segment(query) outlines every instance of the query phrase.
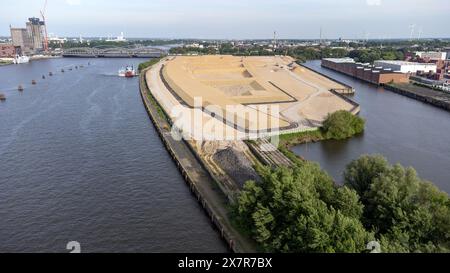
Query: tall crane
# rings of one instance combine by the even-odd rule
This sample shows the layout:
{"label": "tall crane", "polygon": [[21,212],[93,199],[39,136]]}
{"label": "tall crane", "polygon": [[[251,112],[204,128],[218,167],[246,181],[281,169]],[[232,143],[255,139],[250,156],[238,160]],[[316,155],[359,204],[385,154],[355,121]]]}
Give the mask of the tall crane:
{"label": "tall crane", "polygon": [[45,17],[47,5],[47,0],[45,0],[45,3],[43,8],[40,12],[44,25],[44,36],[45,34],[44,41],[44,48],[47,53],[49,48],[48,41],[48,37],[47,26]]}

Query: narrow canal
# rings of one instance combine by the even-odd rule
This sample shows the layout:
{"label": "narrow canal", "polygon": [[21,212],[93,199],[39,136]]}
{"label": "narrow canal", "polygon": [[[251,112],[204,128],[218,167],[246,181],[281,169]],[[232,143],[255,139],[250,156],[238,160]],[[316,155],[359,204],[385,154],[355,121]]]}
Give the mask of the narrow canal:
{"label": "narrow canal", "polygon": [[[79,241],[82,252],[226,252],[226,247],[191,193],[168,155],[151,123],[140,98],[137,79],[117,78],[117,71],[124,65],[142,62],[138,59],[53,59],[32,62],[28,64],[0,67],[0,93],[6,94],[7,100],[0,103],[0,252],[68,252],[65,245],[70,241]],[[16,90],[20,83],[26,88],[22,93]],[[49,71],[56,73],[52,78],[47,75]],[[31,86],[32,79],[37,80],[37,85]],[[76,65],[85,67],[76,70]],[[47,79],[40,79],[44,73]]]}
{"label": "narrow canal", "polygon": [[295,153],[309,160],[316,161],[339,183],[343,182],[343,171],[348,163],[364,154],[380,154],[384,156],[392,163],[400,163],[405,166],[411,166],[415,168],[420,176],[432,182],[442,190],[450,194],[450,113],[430,105],[385,90],[320,66],[320,61],[306,62],[306,66],[352,86],[357,90],[354,100],[361,104],[361,115],[366,121],[366,130],[363,135],[344,141],[326,141],[318,143],[311,143],[297,146],[292,149]]}

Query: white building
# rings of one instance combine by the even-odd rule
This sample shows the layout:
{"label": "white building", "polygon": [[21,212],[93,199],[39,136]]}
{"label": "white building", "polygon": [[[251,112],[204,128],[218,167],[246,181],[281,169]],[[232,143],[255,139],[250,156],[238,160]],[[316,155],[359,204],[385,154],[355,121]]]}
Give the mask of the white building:
{"label": "white building", "polygon": [[347,57],[343,58],[324,58],[324,60],[334,63],[355,63],[354,59]]}
{"label": "white building", "polygon": [[202,49],[204,48],[204,45],[197,43],[193,43],[191,44],[186,44],[185,47],[193,48],[197,48]]}
{"label": "white building", "polygon": [[391,70],[395,72],[408,73],[415,73],[419,71],[428,72],[432,71],[432,72],[436,73],[437,69],[437,65],[436,64],[424,63],[420,63],[401,61],[393,61],[382,60],[378,61],[375,61],[374,64],[375,67],[380,67],[393,69]]}
{"label": "white building", "polygon": [[416,52],[415,54],[419,57],[424,59],[437,60],[446,60],[447,56],[447,52]]}
{"label": "white building", "polygon": [[105,41],[109,42],[125,42],[127,41],[124,36],[124,34],[122,31],[119,36],[115,39],[110,38]]}

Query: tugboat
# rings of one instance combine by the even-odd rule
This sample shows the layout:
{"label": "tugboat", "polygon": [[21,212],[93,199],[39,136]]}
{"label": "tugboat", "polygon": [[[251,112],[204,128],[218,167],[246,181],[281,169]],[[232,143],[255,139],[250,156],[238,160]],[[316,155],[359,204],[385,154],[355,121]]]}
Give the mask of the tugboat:
{"label": "tugboat", "polygon": [[127,66],[123,69],[119,70],[118,74],[120,77],[124,77],[131,78],[136,76],[136,72],[133,66]]}

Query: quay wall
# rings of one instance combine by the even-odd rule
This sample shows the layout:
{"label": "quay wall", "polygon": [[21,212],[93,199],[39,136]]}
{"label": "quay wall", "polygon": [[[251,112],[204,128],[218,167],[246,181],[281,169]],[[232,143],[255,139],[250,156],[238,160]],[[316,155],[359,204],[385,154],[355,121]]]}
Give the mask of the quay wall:
{"label": "quay wall", "polygon": [[[383,87],[388,90],[401,95],[418,100],[431,105],[441,108],[445,110],[450,111],[450,98],[446,100],[437,98],[416,92],[411,91],[406,88],[400,88],[395,86],[389,85],[384,85]],[[437,92],[441,92],[439,91],[434,91]]]}

